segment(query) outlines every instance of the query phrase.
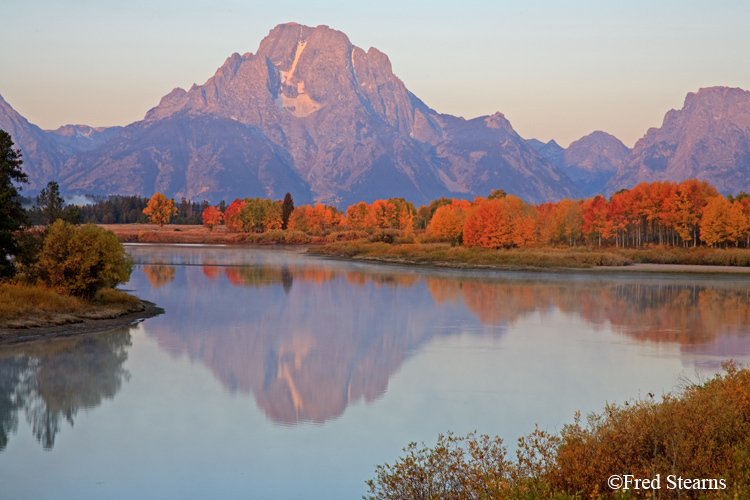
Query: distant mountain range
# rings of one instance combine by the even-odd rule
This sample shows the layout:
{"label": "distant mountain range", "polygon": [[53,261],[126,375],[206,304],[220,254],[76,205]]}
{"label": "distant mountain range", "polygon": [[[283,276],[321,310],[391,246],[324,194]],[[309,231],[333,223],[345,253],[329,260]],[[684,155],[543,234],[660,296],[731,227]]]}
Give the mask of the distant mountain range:
{"label": "distant mountain range", "polygon": [[469,120],[435,112],[409,91],[393,73],[387,56],[372,47],[367,52],[351,44],[345,34],[323,26],[309,27],[291,23],[277,26],[263,39],[256,54],[233,54],[204,85],[170,91],[142,120],[124,127],[96,128],[71,124],[47,132],[28,122],[0,97],[0,128],[7,130],[24,153],[24,168],[30,179],[29,193],[38,192],[49,180],[57,180],[65,194],[135,194],[148,196],[158,191],[172,197],[215,202],[247,196],[281,198],[288,190],[298,204],[318,201],[343,207],[361,201],[400,196],[419,205],[445,195],[469,199],[500,189],[534,203],[612,192],[645,180],[699,177],[725,191],[750,190],[750,93],[739,89],[711,88],[689,95],[682,111],[669,111],[661,129],[652,129],[630,150],[615,137],[597,131],[563,148],[555,143],[521,139],[501,112]]}
{"label": "distant mountain range", "polygon": [[631,152],[622,142],[612,135],[600,131],[596,131],[570,144],[568,148],[562,148],[553,139],[546,144],[533,138],[528,141],[533,148],[562,171],[566,173],[587,198],[605,192],[605,186],[616,171],[619,164],[625,160]]}

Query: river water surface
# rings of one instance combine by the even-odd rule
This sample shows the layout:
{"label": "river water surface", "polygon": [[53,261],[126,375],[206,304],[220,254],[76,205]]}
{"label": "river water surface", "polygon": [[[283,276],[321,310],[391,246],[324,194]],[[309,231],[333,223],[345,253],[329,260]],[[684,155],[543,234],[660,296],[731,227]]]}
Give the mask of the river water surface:
{"label": "river water surface", "polygon": [[374,265],[326,260],[302,254],[300,249],[267,249],[207,246],[127,245],[137,264],[127,290],[166,309],[166,313],[133,326],[101,334],[45,343],[0,347],[0,499],[359,499],[366,491],[364,481],[373,477],[377,464],[392,463],[411,440],[433,445],[439,433],[465,434],[474,431],[503,437],[512,456],[517,438],[539,428],[555,432],[574,420],[574,413],[600,412],[605,404],[672,391],[685,379],[696,381],[719,371],[725,359],[750,362],[750,280],[737,275],[718,277],[485,272],[468,272]]}

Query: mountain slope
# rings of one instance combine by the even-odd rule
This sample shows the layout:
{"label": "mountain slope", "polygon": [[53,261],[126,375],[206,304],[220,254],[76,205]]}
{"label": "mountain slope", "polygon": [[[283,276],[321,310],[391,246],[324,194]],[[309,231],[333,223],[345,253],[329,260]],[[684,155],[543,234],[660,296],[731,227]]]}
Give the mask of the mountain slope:
{"label": "mountain slope", "polygon": [[256,128],[246,126],[236,121],[209,115],[193,115],[183,112],[159,121],[135,123],[125,128],[103,145],[91,151],[76,155],[67,162],[61,172],[62,182],[70,191],[88,193],[114,193],[129,195],[161,192],[173,197],[197,200],[209,197],[228,200],[245,196],[281,199],[288,190],[299,203],[312,201],[309,187],[295,172],[287,153],[273,144]]}
{"label": "mountain slope", "polygon": [[344,34],[324,26],[314,28],[293,24],[277,25],[262,42],[256,54],[232,55],[204,85],[194,86],[188,91],[176,89],[162,99],[159,105],[148,112],[144,121],[159,120],[184,110],[221,116],[257,127],[272,141],[288,151],[300,176],[309,183],[317,200],[340,205],[390,196],[402,196],[417,203],[452,194],[469,198],[501,188],[535,202],[577,195],[578,191],[570,180],[532,150],[512,129],[506,119],[493,116],[469,120],[436,113],[414,96],[394,74],[387,56],[373,47],[366,51],[352,45]]}
{"label": "mountain slope", "polygon": [[614,174],[619,166],[631,152],[618,138],[604,132],[596,131],[572,143],[565,150],[563,157],[564,166],[561,168],[581,190],[586,197],[592,197],[605,191],[605,185]]}
{"label": "mountain slope", "polygon": [[42,188],[51,180],[56,179],[60,169],[66,158],[65,154],[53,140],[42,129],[30,123],[18,113],[0,96],[0,129],[4,130],[10,134],[14,143],[14,147],[22,150],[23,171],[29,176],[29,184],[24,186],[25,191],[37,191]]}
{"label": "mountain slope", "polygon": [[533,138],[527,142],[540,154],[568,176],[580,190],[585,197],[592,197],[604,192],[604,187],[615,172],[620,163],[628,156],[631,150],[624,145],[618,138],[604,132],[596,131],[570,144],[567,148],[562,148],[553,139],[546,144]]}
{"label": "mountain slope", "polygon": [[58,178],[64,192],[100,194],[150,194],[156,189],[170,196],[217,201],[237,195],[279,196],[290,190],[297,201],[314,200],[344,207],[352,203],[396,196],[421,204],[445,195],[471,199],[500,188],[534,203],[581,196],[571,180],[525,142],[500,113],[470,120],[437,113],[412,94],[393,72],[388,57],[373,47],[366,51],[352,45],[347,36],[326,26],[310,27],[292,23],[277,26],[261,42],[257,53],[232,54],[207,82],[187,90],[174,89],[139,121],[121,130],[68,126],[46,133],[25,122],[26,149],[34,151],[28,166],[36,183]]}
{"label": "mountain slope", "polygon": [[692,177],[707,181],[723,193],[750,191],[750,92],[738,88],[712,87],[688,94],[682,110],[672,110],[667,113],[660,128],[652,128],[636,144],[630,156],[622,163],[613,177],[607,184],[606,189],[609,193],[644,182],[660,180],[681,181]]}

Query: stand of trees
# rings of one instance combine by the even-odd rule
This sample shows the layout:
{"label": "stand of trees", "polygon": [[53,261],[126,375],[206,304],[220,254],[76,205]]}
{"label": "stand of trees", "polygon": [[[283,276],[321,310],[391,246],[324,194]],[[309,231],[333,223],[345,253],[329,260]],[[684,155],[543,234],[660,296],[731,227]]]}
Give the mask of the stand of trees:
{"label": "stand of trees", "polygon": [[[36,198],[36,204],[29,215],[23,208],[17,187],[28,181],[22,170],[21,151],[13,148],[13,143],[9,134],[0,129],[0,281],[12,281],[33,286],[42,285],[63,294],[91,300],[100,289],[113,287],[128,281],[133,267],[133,262],[113,233],[92,224],[79,226],[80,217],[77,209],[65,207],[56,182],[51,181]],[[40,224],[33,227],[32,220]]]}
{"label": "stand of trees", "polygon": [[179,215],[172,219],[173,224],[197,218],[211,229],[223,221],[229,231],[258,233],[282,230],[300,231],[315,236],[325,235],[336,231],[400,231],[407,235],[424,230],[429,241],[445,241],[454,244],[498,249],[502,248],[585,245],[636,248],[655,245],[694,247],[698,246],[750,248],[750,195],[743,192],[736,196],[723,196],[707,182],[690,179],[680,183],[664,181],[640,184],[631,189],[619,191],[607,200],[600,195],[584,200],[565,199],[558,202],[532,205],[501,190],[494,190],[487,198],[479,197],[472,201],[441,198],[417,209],[402,197],[356,203],[343,210],[320,203],[295,207],[289,194],[282,200],[255,198],[236,199],[228,206],[214,206],[181,201]]}

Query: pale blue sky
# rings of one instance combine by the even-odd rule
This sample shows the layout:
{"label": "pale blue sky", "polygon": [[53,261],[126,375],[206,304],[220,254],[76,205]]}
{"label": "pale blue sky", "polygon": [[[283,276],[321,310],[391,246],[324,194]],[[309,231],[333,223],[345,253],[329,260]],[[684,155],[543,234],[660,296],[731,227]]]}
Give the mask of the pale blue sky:
{"label": "pale blue sky", "polygon": [[745,0],[637,0],[623,1],[480,0],[413,2],[395,0],[361,3],[340,0],[264,2],[232,0],[0,0],[0,44],[0,94],[22,115],[43,128],[54,128],[70,122],[95,126],[127,124],[142,118],[172,88],[204,83],[232,52],[255,52],[262,38],[277,24],[292,21],[313,26],[323,23],[348,35],[352,43],[366,49],[372,45],[390,56],[394,71],[412,92],[437,111],[470,118],[501,111],[523,137],[558,141],[562,146],[597,129],[612,133],[630,146],[652,126],[659,126],[667,110],[681,107],[686,93],[712,85],[750,88],[750,3]]}

